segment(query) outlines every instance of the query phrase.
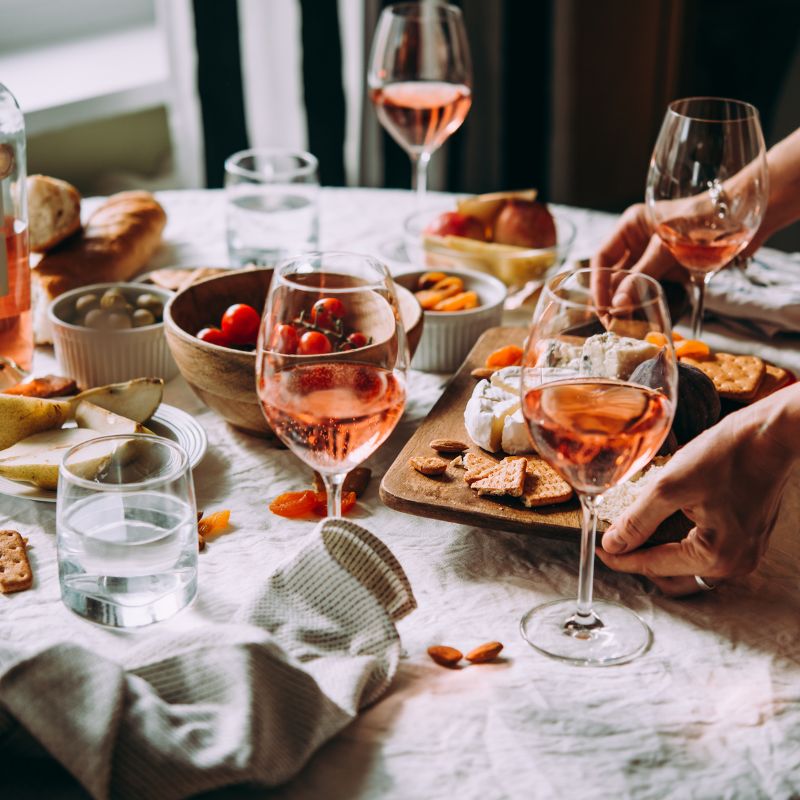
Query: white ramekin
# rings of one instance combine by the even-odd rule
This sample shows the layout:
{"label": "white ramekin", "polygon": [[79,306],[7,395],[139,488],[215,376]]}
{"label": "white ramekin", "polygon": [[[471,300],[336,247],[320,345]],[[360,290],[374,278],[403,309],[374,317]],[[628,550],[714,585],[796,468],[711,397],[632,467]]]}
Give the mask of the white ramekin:
{"label": "white ramekin", "polygon": [[64,375],[72,378],[83,388],[125,381],[141,377],[154,377],[169,380],[179,373],[166,341],[163,322],[143,327],[111,331],[99,331],[72,324],[66,320],[72,316],[76,299],[90,292],[102,294],[108,288],[118,288],[132,301],[137,294],[148,293],[156,295],[166,304],[173,293],[152,285],[131,283],[103,283],[90,285],[66,292],[51,302],[47,312],[53,333],[53,341],[56,358]]}
{"label": "white ramekin", "polygon": [[[488,329],[501,324],[504,304],[507,292],[506,286],[498,279],[485,273],[459,269],[444,269],[445,274],[460,277],[464,282],[465,290],[477,292],[481,305],[477,308],[463,311],[447,312],[425,311],[423,330],[420,342],[411,364],[412,368],[423,371],[448,373],[457,370],[481,334]],[[413,291],[424,269],[394,275],[394,280],[400,285]]]}

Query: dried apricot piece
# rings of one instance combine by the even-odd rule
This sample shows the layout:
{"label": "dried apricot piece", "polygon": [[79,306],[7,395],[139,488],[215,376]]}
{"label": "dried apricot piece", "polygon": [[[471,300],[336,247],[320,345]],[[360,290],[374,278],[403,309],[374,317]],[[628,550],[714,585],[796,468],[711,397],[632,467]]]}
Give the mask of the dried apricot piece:
{"label": "dried apricot piece", "polygon": [[[313,512],[317,515],[323,517],[327,516],[327,493],[323,491],[314,493],[315,501]],[[356,493],[352,492],[343,492],[342,497],[341,510],[343,515],[352,509],[356,502]]]}
{"label": "dried apricot piece", "polygon": [[710,348],[706,343],[699,340],[685,339],[677,344],[675,348],[676,355],[680,358],[684,357],[703,358],[710,356]]}
{"label": "dried apricot piece", "polygon": [[656,331],[649,331],[645,337],[645,341],[655,346],[661,347],[665,346],[668,342],[667,337],[663,333]]}
{"label": "dried apricot piece", "polygon": [[521,364],[522,357],[523,353],[522,348],[514,345],[507,345],[491,353],[486,360],[485,366],[491,368],[500,368],[510,366],[515,366]]}
{"label": "dried apricot piece", "polygon": [[441,272],[427,272],[420,276],[418,280],[418,289],[423,290],[432,288],[434,285],[447,277],[445,273]]}
{"label": "dried apricot piece", "polygon": [[217,534],[223,530],[228,526],[231,510],[224,510],[212,513],[200,519],[198,523],[198,532],[201,536],[206,537]]}
{"label": "dried apricot piece", "polygon": [[440,302],[445,299],[445,295],[442,293],[428,289],[416,292],[415,296],[423,309],[427,310],[431,310]]}
{"label": "dried apricot piece", "polygon": [[672,338],[673,342],[679,342],[684,340],[684,338],[681,334],[676,331],[672,330]]}
{"label": "dried apricot piece", "polygon": [[471,291],[467,291],[452,296],[441,301],[434,306],[433,310],[446,312],[451,311],[460,311],[478,307],[478,297],[476,293]]}
{"label": "dried apricot piece", "polygon": [[449,276],[444,278],[432,286],[430,290],[441,293],[444,298],[450,297],[459,293],[464,290],[463,280],[455,276]]}
{"label": "dried apricot piece", "polygon": [[269,506],[270,511],[280,516],[291,518],[301,517],[307,515],[314,509],[316,502],[316,496],[314,492],[310,490],[296,492],[287,492],[280,495],[273,500]]}

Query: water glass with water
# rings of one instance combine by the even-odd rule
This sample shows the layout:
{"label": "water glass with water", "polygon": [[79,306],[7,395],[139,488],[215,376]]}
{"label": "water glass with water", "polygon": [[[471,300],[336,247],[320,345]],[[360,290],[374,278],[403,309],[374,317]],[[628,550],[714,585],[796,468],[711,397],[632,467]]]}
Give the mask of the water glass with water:
{"label": "water glass with water", "polygon": [[319,194],[318,161],[311,153],[272,148],[242,150],[225,161],[226,227],[229,262],[238,267],[250,264],[270,266],[290,255],[316,250],[318,246],[319,226],[318,198]]}
{"label": "water glass with water", "polygon": [[197,589],[198,542],[195,498],[188,456],[181,446],[171,441],[150,435],[115,435],[87,441],[68,450],[60,466],[57,497],[57,538],[59,573],[62,600],[69,609],[94,622],[118,628],[139,627],[171,617],[194,599]]}

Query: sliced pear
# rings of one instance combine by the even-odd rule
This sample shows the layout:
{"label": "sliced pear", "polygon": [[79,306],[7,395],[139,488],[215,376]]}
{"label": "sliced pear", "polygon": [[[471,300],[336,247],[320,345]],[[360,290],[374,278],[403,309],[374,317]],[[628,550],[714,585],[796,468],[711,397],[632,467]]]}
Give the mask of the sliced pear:
{"label": "sliced pear", "polygon": [[60,428],[70,417],[72,408],[71,402],[0,394],[0,451],[36,433]]}
{"label": "sliced pear", "polygon": [[535,201],[538,193],[536,189],[528,189],[515,191],[497,192],[473,196],[460,200],[457,204],[458,212],[476,217],[486,225],[491,225],[506,202],[513,199],[520,200]]}
{"label": "sliced pear", "polygon": [[[0,476],[19,481],[31,483],[42,488],[56,490],[59,466],[66,451],[74,446],[98,437],[97,432],[84,428],[70,428],[59,430],[42,432],[26,438],[0,453]],[[88,461],[96,460],[97,454],[89,453]],[[108,457],[108,447],[104,457]]]}
{"label": "sliced pear", "polygon": [[140,378],[125,382],[86,390],[75,397],[72,402],[75,406],[83,400],[88,400],[94,405],[118,415],[140,423],[144,422],[151,417],[162,401],[164,382],[161,378]]}
{"label": "sliced pear", "polygon": [[152,433],[145,426],[138,422],[110,411],[86,400],[82,400],[75,407],[74,420],[80,428],[86,428],[96,431],[102,435]]}

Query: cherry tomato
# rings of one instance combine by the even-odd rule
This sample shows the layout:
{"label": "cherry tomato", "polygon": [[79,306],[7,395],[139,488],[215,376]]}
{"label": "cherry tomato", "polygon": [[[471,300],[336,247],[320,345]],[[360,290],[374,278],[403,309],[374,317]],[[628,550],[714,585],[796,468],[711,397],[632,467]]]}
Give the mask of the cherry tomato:
{"label": "cherry tomato", "polygon": [[323,298],[315,303],[312,309],[311,316],[312,323],[326,329],[333,330],[335,327],[335,321],[343,318],[345,314],[345,308],[343,303],[337,298]]}
{"label": "cherry tomato", "polygon": [[352,333],[347,337],[347,341],[349,341],[354,347],[358,348],[366,346],[368,343],[368,338],[363,332],[358,331],[353,333]]}
{"label": "cherry tomato", "polygon": [[297,349],[297,354],[302,355],[319,355],[329,353],[333,350],[330,340],[322,333],[318,331],[307,331],[300,337]]}
{"label": "cherry tomato", "polygon": [[280,324],[275,326],[272,339],[272,349],[280,353],[287,354],[295,354],[297,350],[299,340],[299,336],[297,330],[294,326],[286,324]]}
{"label": "cherry tomato", "polygon": [[257,311],[249,305],[243,304],[233,304],[222,315],[221,326],[222,331],[227,334],[232,342],[236,344],[252,344],[256,342],[260,321],[260,317]]}
{"label": "cherry tomato", "polygon": [[200,330],[196,335],[197,338],[205,342],[225,347],[230,347],[232,344],[230,337],[220,329],[213,327],[207,327]]}

